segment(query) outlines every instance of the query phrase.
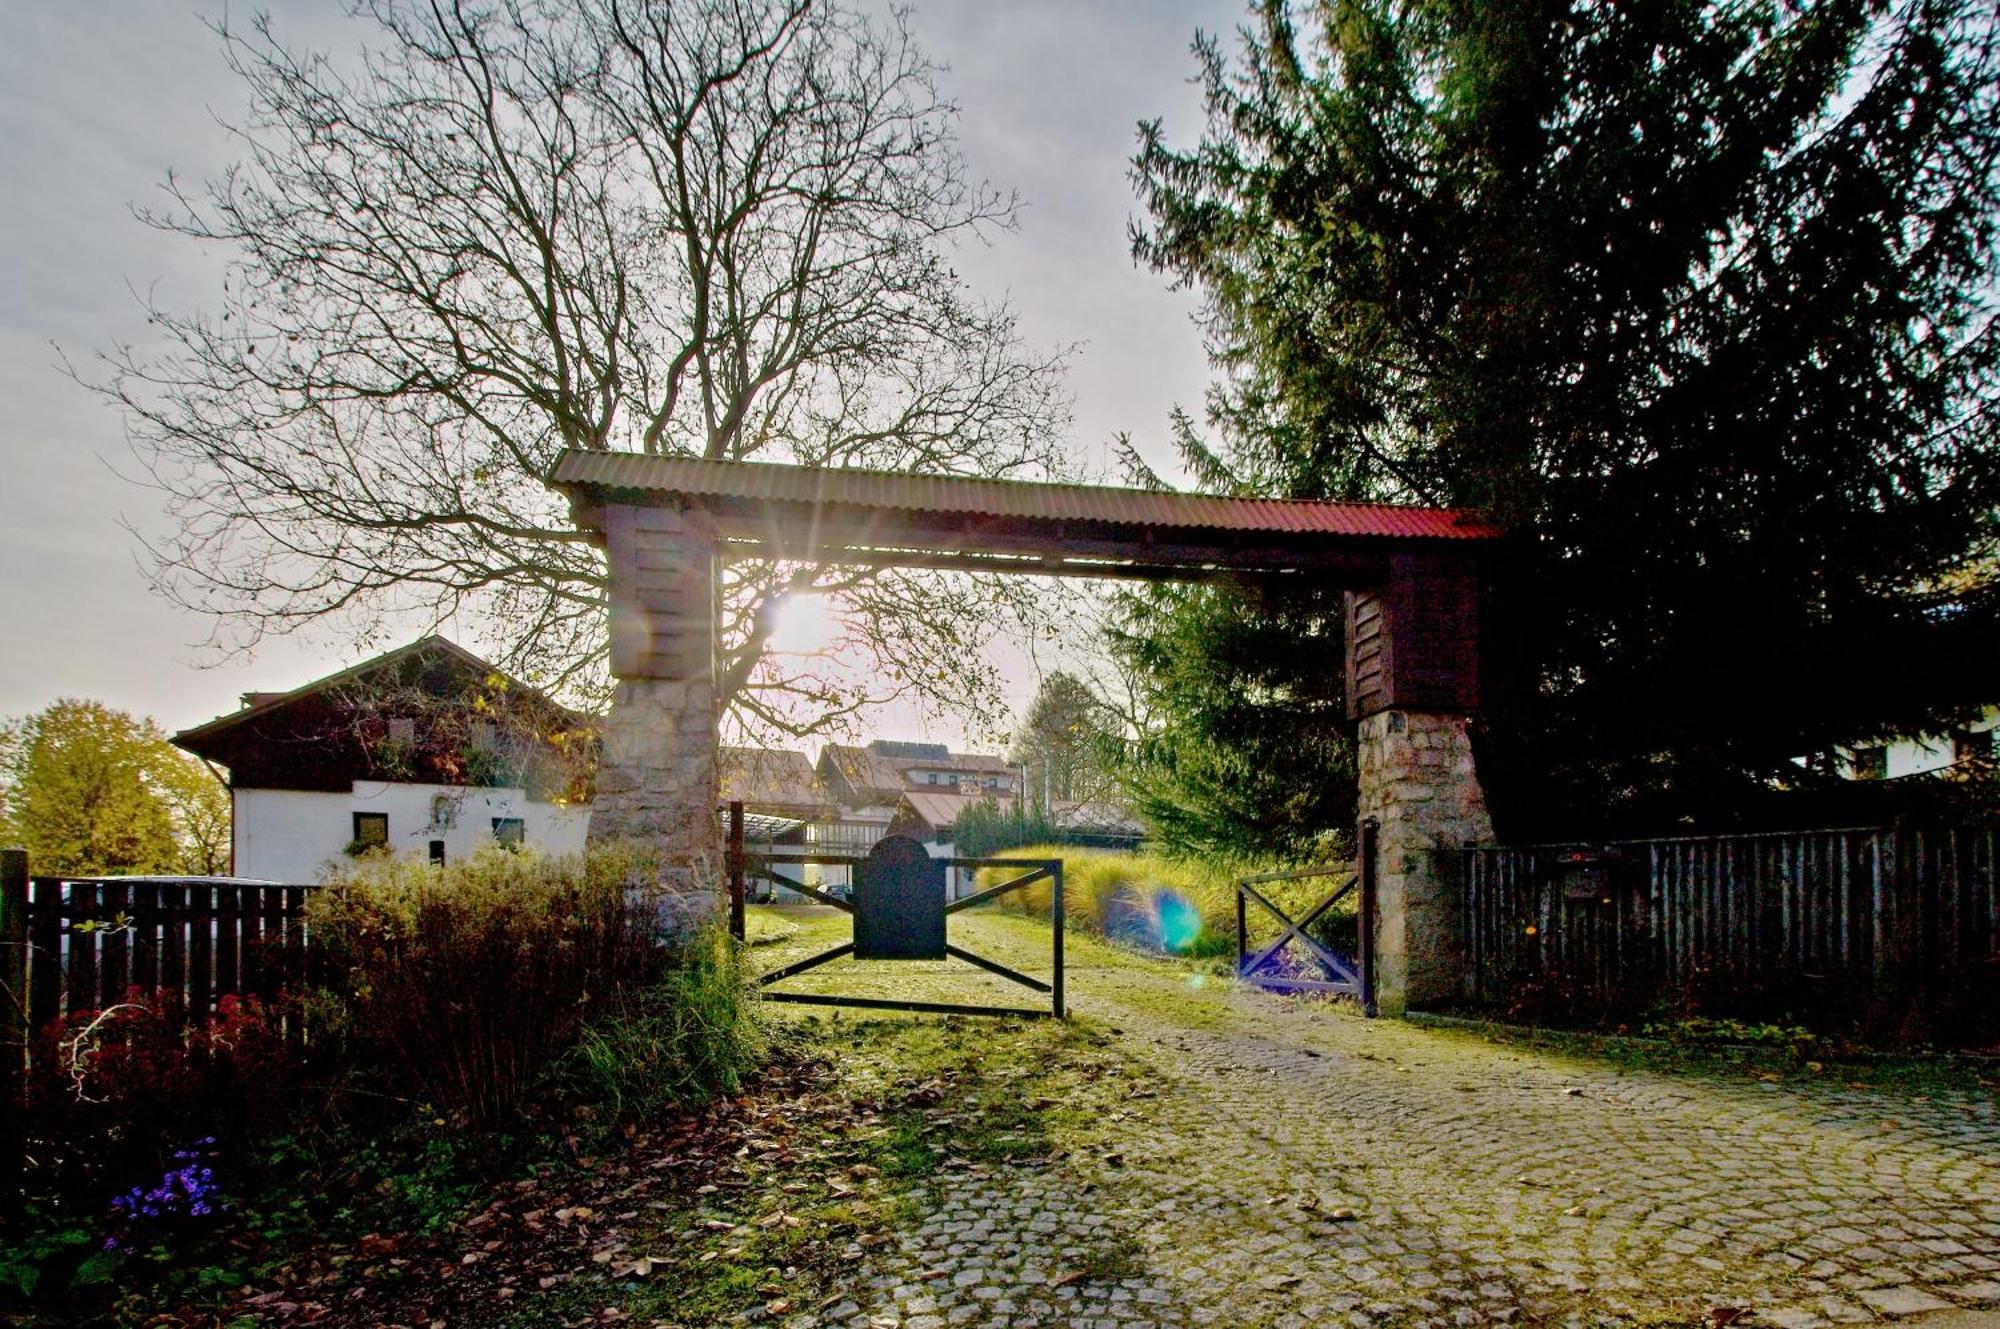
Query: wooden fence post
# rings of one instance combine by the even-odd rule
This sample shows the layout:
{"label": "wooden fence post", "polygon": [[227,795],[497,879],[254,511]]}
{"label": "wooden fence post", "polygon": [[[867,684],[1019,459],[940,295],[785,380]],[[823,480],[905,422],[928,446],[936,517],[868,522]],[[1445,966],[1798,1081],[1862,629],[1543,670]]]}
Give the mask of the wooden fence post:
{"label": "wooden fence post", "polygon": [[30,1024],[27,1006],[29,862],[24,848],[0,849],[0,1215],[12,1221],[21,1215],[25,1177],[27,1056]]}

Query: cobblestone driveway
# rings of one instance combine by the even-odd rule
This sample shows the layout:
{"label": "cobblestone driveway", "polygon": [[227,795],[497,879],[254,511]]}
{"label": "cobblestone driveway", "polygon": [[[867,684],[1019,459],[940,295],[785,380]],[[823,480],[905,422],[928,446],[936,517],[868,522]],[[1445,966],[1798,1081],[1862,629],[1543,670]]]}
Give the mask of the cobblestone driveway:
{"label": "cobblestone driveway", "polygon": [[[1799,1327],[2000,1305],[2000,1106],[1991,1090],[1913,1095],[1824,1081],[1774,1083],[1632,1070],[1440,1030],[1287,1003],[1083,943],[1071,973],[1073,1009],[1117,1029],[1132,1084],[1107,1146],[1051,1166],[952,1176],[935,1184],[917,1221],[891,1246],[862,1252],[842,1302],[790,1320],[793,1325],[1246,1325],[1728,1322],[1730,1308],[1754,1313],[1741,1321]],[[1034,934],[1014,920],[973,917],[952,925],[995,959],[1031,964]],[[926,981],[919,973],[824,978],[844,990]]]}

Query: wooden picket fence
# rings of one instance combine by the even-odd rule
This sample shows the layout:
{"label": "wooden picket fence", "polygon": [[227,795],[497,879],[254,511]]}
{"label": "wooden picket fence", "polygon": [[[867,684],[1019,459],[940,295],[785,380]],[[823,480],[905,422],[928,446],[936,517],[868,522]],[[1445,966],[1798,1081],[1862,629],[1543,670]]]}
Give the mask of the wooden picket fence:
{"label": "wooden picket fence", "polygon": [[1465,852],[1462,924],[1467,947],[1466,994],[1474,1003],[1539,1018],[1621,1018],[1650,1010],[1749,1018],[1844,1019],[1913,1032],[1932,1032],[2000,1012],[2000,826],[1903,826],[1629,840],[1595,845],[1471,846]]}
{"label": "wooden picket fence", "polygon": [[81,878],[32,876],[25,852],[0,849],[0,1118],[0,1196],[19,1193],[27,1080],[35,1034],[61,1018],[118,1004],[135,990],[149,999],[162,992],[179,995],[191,1019],[210,1019],[225,996],[270,997],[309,978],[312,955],[302,911],[315,886],[251,884],[224,878]]}

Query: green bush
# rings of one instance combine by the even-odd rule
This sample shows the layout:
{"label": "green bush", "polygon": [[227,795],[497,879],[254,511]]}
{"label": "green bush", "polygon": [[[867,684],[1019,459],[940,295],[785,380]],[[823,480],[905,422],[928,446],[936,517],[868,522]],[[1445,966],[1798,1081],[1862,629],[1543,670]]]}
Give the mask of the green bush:
{"label": "green bush", "polygon": [[764,1050],[747,970],[734,946],[713,930],[685,949],[675,965],[651,982],[617,993],[609,1013],[589,1023],[557,1067],[557,1081],[567,1098],[592,1105],[605,1124],[645,1120],[737,1090]]}
{"label": "green bush", "polygon": [[506,1123],[553,1061],[573,1047],[596,1016],[612,1010],[621,992],[659,978],[670,958],[650,911],[628,907],[628,883],[653,879],[646,864],[626,856],[552,857],[495,849],[443,866],[408,858],[371,857],[356,862],[310,899],[305,918],[342,1011],[351,1057],[390,1080],[392,1091],[421,1098],[478,1127]]}
{"label": "green bush", "polygon": [[[1230,954],[1235,945],[1235,882],[1253,870],[1236,864],[1045,844],[1007,851],[1010,858],[1059,858],[1063,860],[1066,914],[1073,924],[1138,948],[1196,957]],[[1316,879],[1304,882],[1270,884],[1262,892],[1295,917],[1337,884],[1335,879]],[[1051,909],[1052,883],[1039,882],[1001,899],[1002,906],[1046,917]],[[1344,919],[1351,937],[1353,907],[1345,900],[1328,919],[1337,947],[1341,942],[1338,925]],[[983,889],[1000,883],[1015,872],[1002,868],[982,868],[978,884]],[[1267,919],[1253,919],[1253,938],[1270,931]]]}

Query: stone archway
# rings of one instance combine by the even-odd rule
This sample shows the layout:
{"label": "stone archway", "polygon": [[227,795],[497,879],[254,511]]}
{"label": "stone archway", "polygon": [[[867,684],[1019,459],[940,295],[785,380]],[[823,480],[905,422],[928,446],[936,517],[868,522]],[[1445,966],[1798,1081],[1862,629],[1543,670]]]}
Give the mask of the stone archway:
{"label": "stone archway", "polygon": [[1456,882],[1460,845],[1492,834],[1468,736],[1479,702],[1479,559],[1498,532],[1472,515],[1449,510],[1381,505],[1220,498],[1146,491],[570,451],[557,464],[554,481],[569,493],[576,523],[603,539],[610,566],[611,668],[616,681],[590,829],[593,842],[637,841],[671,846],[667,882],[691,913],[714,910],[712,871],[722,855],[717,806],[717,570],[728,557],[1164,581],[1248,576],[1313,578],[1347,592],[1348,705],[1358,727],[1361,815],[1378,825],[1376,992],[1385,1014],[1451,996],[1458,986]]}

